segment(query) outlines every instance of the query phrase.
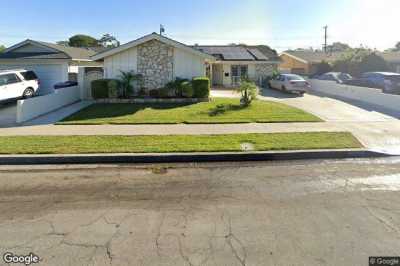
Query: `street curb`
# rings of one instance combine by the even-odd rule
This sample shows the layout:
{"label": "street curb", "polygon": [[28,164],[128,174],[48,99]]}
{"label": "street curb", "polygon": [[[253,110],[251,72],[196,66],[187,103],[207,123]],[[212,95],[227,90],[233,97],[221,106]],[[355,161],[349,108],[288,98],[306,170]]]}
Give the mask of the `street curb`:
{"label": "street curb", "polygon": [[0,165],[25,165],[48,164],[104,164],[127,163],[173,163],[196,162],[218,162],[241,161],[269,161],[292,160],[321,159],[335,159],[358,158],[373,158],[388,157],[392,155],[383,153],[365,150],[315,150],[313,151],[287,151],[266,152],[238,153],[234,152],[230,153],[226,152],[222,153],[179,153],[157,154],[92,154],[70,155],[4,155],[0,156]]}

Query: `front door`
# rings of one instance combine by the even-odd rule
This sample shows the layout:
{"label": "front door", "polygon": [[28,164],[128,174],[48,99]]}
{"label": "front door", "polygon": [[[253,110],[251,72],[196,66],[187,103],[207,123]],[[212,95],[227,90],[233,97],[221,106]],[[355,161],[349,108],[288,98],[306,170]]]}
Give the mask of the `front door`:
{"label": "front door", "polygon": [[235,86],[239,85],[241,80],[248,77],[248,65],[233,65],[232,64],[231,69],[232,85]]}
{"label": "front door", "polygon": [[103,77],[103,71],[99,69],[93,68],[94,69],[88,68],[85,69],[84,84],[84,90],[86,93],[87,94],[82,96],[86,99],[90,99],[92,98],[91,93],[91,85],[92,81],[100,79],[104,78]]}
{"label": "front door", "polygon": [[213,64],[212,69],[212,85],[215,86],[222,86],[223,84],[223,68],[222,64]]}

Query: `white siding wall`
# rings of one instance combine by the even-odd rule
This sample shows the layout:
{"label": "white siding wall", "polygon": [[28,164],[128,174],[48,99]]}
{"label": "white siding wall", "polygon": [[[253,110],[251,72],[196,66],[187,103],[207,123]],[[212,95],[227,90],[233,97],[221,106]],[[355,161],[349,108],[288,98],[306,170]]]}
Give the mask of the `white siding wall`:
{"label": "white siding wall", "polygon": [[205,69],[204,58],[197,56],[179,49],[174,48],[174,77],[177,77],[191,79],[198,76],[205,76]]}
{"label": "white siding wall", "polygon": [[248,64],[248,74],[249,78],[253,80],[256,79],[256,65],[254,64]]}
{"label": "white siding wall", "polygon": [[[247,65],[248,67],[248,75],[250,79],[255,79],[256,77],[256,65],[255,63],[247,62],[223,62],[223,86],[227,86],[228,87],[232,85],[232,79],[231,66],[234,65]],[[225,76],[225,73],[229,73],[229,77]]]}
{"label": "white siding wall", "polygon": [[105,78],[116,78],[121,74],[120,71],[132,71],[137,72],[137,49],[138,48],[134,47],[127,50],[109,57],[105,58],[104,63],[104,72]]}

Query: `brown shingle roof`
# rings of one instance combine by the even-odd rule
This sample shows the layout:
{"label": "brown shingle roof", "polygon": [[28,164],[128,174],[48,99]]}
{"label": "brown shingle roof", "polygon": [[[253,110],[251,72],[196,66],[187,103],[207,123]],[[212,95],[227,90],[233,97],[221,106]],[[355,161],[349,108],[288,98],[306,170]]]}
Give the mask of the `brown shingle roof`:
{"label": "brown shingle roof", "polygon": [[[81,48],[71,47],[50,43],[39,41],[29,40],[24,41],[20,44],[28,43],[45,46],[56,51],[42,52],[28,52],[30,53],[22,52],[13,52],[14,49],[12,48],[7,52],[0,54],[0,58],[5,59],[70,59],[68,58],[79,60],[92,60],[89,58],[97,52],[89,48]],[[19,44],[15,45],[18,46]]]}
{"label": "brown shingle roof", "polygon": [[73,59],[79,59],[90,60],[90,57],[96,53],[97,52],[89,48],[81,48],[65,46],[60,45],[56,44],[38,41],[34,41],[41,44],[57,50],[62,52],[66,54],[72,58]]}

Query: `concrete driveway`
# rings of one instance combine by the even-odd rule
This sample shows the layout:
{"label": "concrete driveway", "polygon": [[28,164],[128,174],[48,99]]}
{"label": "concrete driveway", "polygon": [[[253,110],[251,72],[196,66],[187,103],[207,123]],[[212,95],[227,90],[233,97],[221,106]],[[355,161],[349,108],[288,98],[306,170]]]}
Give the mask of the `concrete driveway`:
{"label": "concrete driveway", "polygon": [[14,102],[12,103],[0,104],[0,128],[5,127],[9,127],[16,126],[16,103]]}
{"label": "concrete driveway", "polygon": [[[311,92],[303,96],[299,96],[270,89],[263,89],[258,99],[279,102],[304,110],[317,116],[324,120],[327,129],[337,131],[349,131],[354,135],[362,142],[364,146],[372,150],[396,155],[400,154],[400,116],[400,112],[396,112],[381,107],[375,106],[360,102],[345,100],[347,99],[335,99],[324,95]],[[239,94],[232,90],[220,89],[222,90],[212,90],[212,97],[239,97]],[[304,123],[304,127],[311,131],[313,127]],[[314,129],[318,129],[317,125]],[[302,131],[301,127],[298,131]]]}
{"label": "concrete driveway", "polygon": [[398,159],[380,160],[299,161],[272,163],[256,163],[132,166],[126,165],[104,166],[52,166],[0,167],[0,253],[9,252],[20,255],[26,255],[32,252],[41,258],[41,265],[143,265],[214,265],[300,265],[317,266],[324,265],[340,266],[368,265],[368,256],[397,256],[400,248],[399,234],[400,214],[400,164]]}
{"label": "concrete driveway", "polygon": [[346,101],[343,99],[335,99],[321,94],[311,93],[306,94],[303,96],[299,96],[292,94],[284,93],[276,90],[268,89],[263,89],[260,98],[263,99],[281,102],[304,110],[317,116],[328,122],[334,121],[349,122],[372,122],[393,121],[397,121],[396,117],[400,117],[400,113],[395,113],[376,106],[373,106],[359,102]]}
{"label": "concrete driveway", "polygon": [[[313,92],[300,96],[271,89],[261,89],[259,99],[280,102],[304,110],[317,116],[328,122],[338,121],[345,122],[357,122],[362,121],[367,122],[398,121],[397,117],[400,117],[400,112],[396,113],[379,107],[353,101],[353,102],[342,99],[336,99],[320,94],[313,93]],[[226,89],[215,89],[210,92],[213,97],[220,97],[237,98],[241,96],[234,90]]]}

